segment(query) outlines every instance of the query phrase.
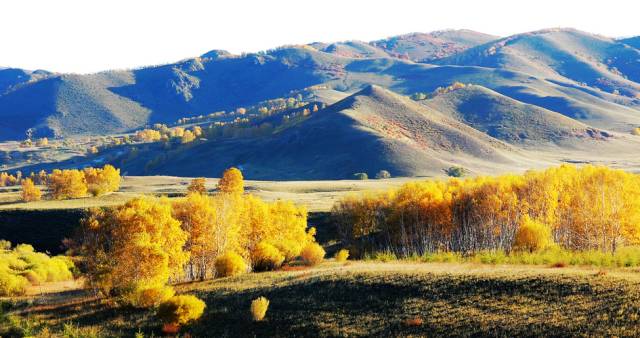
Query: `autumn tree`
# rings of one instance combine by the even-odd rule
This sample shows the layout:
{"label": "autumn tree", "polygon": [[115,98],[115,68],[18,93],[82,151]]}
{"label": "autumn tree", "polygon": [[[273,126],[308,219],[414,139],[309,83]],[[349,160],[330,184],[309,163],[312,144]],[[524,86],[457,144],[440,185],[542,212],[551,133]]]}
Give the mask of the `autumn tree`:
{"label": "autumn tree", "polygon": [[225,170],[223,176],[218,183],[218,190],[223,193],[238,194],[242,194],[244,191],[244,181],[243,176],[240,170],[234,167]]}
{"label": "autumn tree", "polygon": [[121,181],[120,170],[110,165],[106,165],[102,168],[86,168],[83,170],[88,190],[93,196],[100,196],[110,192],[118,191]]}
{"label": "autumn tree", "polygon": [[137,306],[152,305],[172,296],[172,292],[164,292],[170,279],[178,280],[182,275],[183,267],[189,258],[189,253],[183,250],[188,235],[181,229],[179,221],[173,218],[171,204],[167,199],[137,198],[120,207],[93,210],[90,215],[83,223],[79,243],[81,243],[81,252],[86,259],[87,277],[90,285],[108,295],[116,295],[126,302]]}
{"label": "autumn tree", "polygon": [[42,193],[40,189],[36,187],[32,180],[29,178],[22,180],[22,200],[25,202],[37,201],[41,199]]}
{"label": "autumn tree", "polygon": [[76,170],[61,170],[55,169],[48,177],[47,182],[50,193],[53,199],[64,199],[85,197],[87,194],[87,183],[83,172]]}
{"label": "autumn tree", "polygon": [[187,189],[187,192],[190,193],[206,194],[207,192],[205,185],[207,179],[203,178],[194,178],[190,183]]}

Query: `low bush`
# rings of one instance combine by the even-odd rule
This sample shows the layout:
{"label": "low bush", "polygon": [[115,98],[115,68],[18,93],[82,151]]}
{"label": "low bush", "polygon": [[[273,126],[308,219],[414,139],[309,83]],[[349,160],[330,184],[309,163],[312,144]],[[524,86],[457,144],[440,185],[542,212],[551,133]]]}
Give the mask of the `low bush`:
{"label": "low bush", "polygon": [[267,310],[269,305],[269,300],[264,297],[260,297],[252,301],[250,309],[252,317],[254,321],[261,321],[265,318]]}
{"label": "low bush", "polygon": [[336,253],[334,257],[337,262],[344,262],[348,259],[349,255],[349,251],[345,249],[341,249]]}
{"label": "low bush", "polygon": [[183,325],[196,320],[201,317],[206,306],[204,302],[195,296],[189,295],[180,295],[178,296],[174,296],[161,304],[158,308],[157,315],[164,324],[172,324]]}
{"label": "low bush", "polygon": [[311,242],[306,245],[303,249],[301,253],[301,257],[305,264],[311,266],[319,264],[323,261],[325,255],[325,251],[322,246],[315,242]]}
{"label": "low bush", "polygon": [[215,262],[216,274],[220,277],[226,277],[241,274],[246,272],[248,267],[244,260],[241,256],[234,252],[229,252],[217,258]]}
{"label": "low bush", "polygon": [[19,245],[12,249],[10,243],[3,241],[3,247],[0,251],[0,296],[12,296],[24,294],[28,286],[40,284],[46,282],[55,282],[73,279],[72,271],[74,267],[73,262],[67,257],[62,256],[50,257],[43,253],[35,252],[32,246],[23,244]]}
{"label": "low bush", "polygon": [[135,306],[143,308],[153,308],[158,307],[161,303],[165,302],[170,299],[174,296],[175,292],[172,287],[168,286],[158,286],[154,287],[143,288],[138,290],[133,294],[135,298],[131,303]]}

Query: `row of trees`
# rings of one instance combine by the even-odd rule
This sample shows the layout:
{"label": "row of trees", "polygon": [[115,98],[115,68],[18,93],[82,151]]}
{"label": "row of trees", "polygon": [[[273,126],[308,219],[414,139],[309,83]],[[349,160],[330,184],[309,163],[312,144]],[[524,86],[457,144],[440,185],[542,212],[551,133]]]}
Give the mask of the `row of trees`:
{"label": "row of trees", "polygon": [[106,165],[102,168],[86,168],[82,170],[62,170],[54,169],[52,173],[47,175],[46,172],[42,172],[37,175],[33,175],[21,181],[22,189],[22,200],[26,202],[41,200],[42,192],[35,183],[47,185],[50,197],[59,200],[64,199],[85,197],[88,193],[94,196],[100,196],[119,189],[121,180],[120,170],[110,165]]}
{"label": "row of trees", "polygon": [[470,253],[486,250],[503,250],[508,252],[515,249],[536,250],[555,244],[572,250],[599,250],[613,253],[619,246],[638,244],[640,238],[640,176],[622,171],[593,166],[578,168],[568,165],[541,171],[530,171],[522,175],[511,175],[409,183],[397,190],[343,199],[334,206],[333,213],[344,243],[363,250],[389,249],[400,255],[440,251],[452,251]]}
{"label": "row of trees", "polygon": [[[307,230],[307,214],[306,209],[284,201],[268,203],[254,196],[244,194],[243,178],[239,170],[233,168],[226,171],[218,186],[219,193],[207,196],[203,179],[193,180],[186,197],[171,201],[167,199],[146,197],[134,199],[119,207],[92,210],[89,217],[84,221],[73,249],[85,258],[85,267],[90,284],[96,289],[107,295],[117,295],[129,303],[140,306],[153,306],[171,296],[173,292],[168,284],[175,281],[196,280],[245,272],[272,269],[303,254],[306,250],[314,254],[316,249],[314,228]],[[313,253],[308,249],[314,245]]]}

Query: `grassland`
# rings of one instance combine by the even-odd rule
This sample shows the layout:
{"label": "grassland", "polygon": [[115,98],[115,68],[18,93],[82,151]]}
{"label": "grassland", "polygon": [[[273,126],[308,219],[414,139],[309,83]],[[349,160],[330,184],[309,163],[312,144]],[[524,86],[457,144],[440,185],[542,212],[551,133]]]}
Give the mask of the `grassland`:
{"label": "grassland", "polygon": [[[292,200],[301,205],[306,205],[311,212],[329,211],[336,200],[350,193],[360,193],[366,191],[374,191],[397,187],[416,178],[394,178],[379,180],[350,180],[328,181],[245,181],[245,188],[247,192],[252,193],[268,201],[273,201],[279,199]],[[52,200],[24,203],[20,201],[20,187],[0,187],[0,210],[40,210],[75,209],[122,204],[129,199],[145,194],[162,195],[173,197],[184,195],[192,178],[163,176],[150,176],[140,177],[128,176],[123,179],[119,192],[95,198],[91,197],[58,201]],[[218,179],[207,179],[206,187],[210,191],[215,191]]]}
{"label": "grassland", "polygon": [[[476,264],[428,263],[327,262],[317,268],[259,273],[179,285],[178,292],[195,294],[207,302],[205,314],[197,323],[182,329],[194,337],[297,336],[578,336],[634,336],[640,321],[640,273],[631,269],[554,268],[543,266],[496,266]],[[17,302],[10,311],[11,315],[29,319],[34,331],[45,325],[53,332],[69,331],[72,323],[76,331],[93,332],[105,336],[132,336],[138,332],[160,335],[160,326],[151,311],[116,308],[82,290],[68,290],[30,297]],[[252,322],[249,318],[250,300],[265,295],[272,302],[264,322]]]}

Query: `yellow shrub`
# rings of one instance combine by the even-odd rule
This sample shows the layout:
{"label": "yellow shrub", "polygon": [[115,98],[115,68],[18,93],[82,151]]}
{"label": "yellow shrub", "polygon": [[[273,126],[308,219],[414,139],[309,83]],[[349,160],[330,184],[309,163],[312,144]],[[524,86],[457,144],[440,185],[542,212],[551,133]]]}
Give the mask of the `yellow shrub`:
{"label": "yellow shrub", "polygon": [[253,266],[254,270],[259,271],[264,271],[273,270],[280,267],[284,261],[285,257],[277,248],[270,244],[265,242],[260,242],[254,250],[252,254]]}
{"label": "yellow shrub", "polygon": [[226,277],[241,274],[247,271],[247,266],[242,257],[234,252],[229,252],[217,258],[215,262],[215,266],[217,275],[221,277]]}
{"label": "yellow shrub", "polygon": [[182,325],[198,319],[203,313],[206,306],[204,302],[196,297],[191,295],[178,295],[180,296],[175,296],[160,304],[157,314],[160,319],[165,323]]}
{"label": "yellow shrub", "polygon": [[640,127],[636,128],[634,128],[632,132],[633,135],[640,136]]}
{"label": "yellow shrub", "polygon": [[37,201],[41,199],[42,193],[40,189],[36,187],[32,180],[28,178],[22,181],[22,200],[25,202]]}
{"label": "yellow shrub", "polygon": [[262,321],[264,318],[268,309],[269,304],[269,300],[264,297],[260,297],[252,301],[250,310],[251,310],[252,317],[254,321]]}
{"label": "yellow shrub", "polygon": [[305,264],[310,266],[319,264],[323,261],[325,254],[325,250],[317,243],[314,242],[307,244],[300,254]]}
{"label": "yellow shrub", "polygon": [[162,303],[168,300],[173,297],[175,293],[172,287],[168,286],[158,286],[156,287],[152,287],[140,289],[135,292],[133,296],[134,298],[130,303],[135,306],[143,308],[153,308],[158,306]]}
{"label": "yellow shrub", "polygon": [[349,255],[349,251],[345,249],[342,249],[338,251],[335,256],[335,260],[338,262],[344,262],[348,259]]}
{"label": "yellow shrub", "polygon": [[516,233],[513,246],[515,250],[530,251],[530,252],[539,251],[552,245],[551,231],[549,227],[540,222],[533,220],[527,216],[525,216],[520,225]]}
{"label": "yellow shrub", "polygon": [[14,275],[10,273],[4,271],[0,271],[0,296],[11,296],[22,295],[26,292],[26,288],[28,287],[30,283],[25,277]]}

